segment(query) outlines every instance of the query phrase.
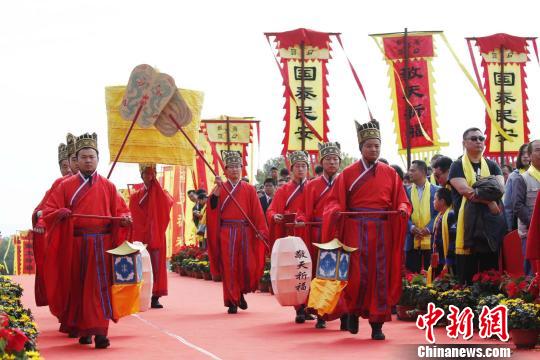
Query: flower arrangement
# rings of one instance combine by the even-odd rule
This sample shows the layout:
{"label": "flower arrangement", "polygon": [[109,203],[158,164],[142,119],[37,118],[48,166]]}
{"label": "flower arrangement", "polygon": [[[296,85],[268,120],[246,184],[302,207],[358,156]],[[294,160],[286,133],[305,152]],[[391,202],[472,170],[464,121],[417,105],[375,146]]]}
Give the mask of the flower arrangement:
{"label": "flower arrangement", "polygon": [[506,299],[501,301],[501,304],[506,306],[508,310],[508,327],[511,329],[540,329],[540,304],[528,303],[522,299],[518,298],[514,299]]}
{"label": "flower arrangement", "polygon": [[457,290],[462,288],[458,283],[458,282],[455,278],[455,277],[448,273],[444,273],[446,274],[438,276],[434,281],[433,280],[432,287],[439,292],[444,292],[450,290]]}
{"label": "flower arrangement", "polygon": [[40,359],[39,352],[36,351],[36,341],[38,332],[30,310],[23,308],[20,300],[23,290],[20,285],[14,283],[6,276],[0,276],[0,354],[2,359]]}
{"label": "flower arrangement", "polygon": [[457,307],[461,310],[467,307],[475,308],[476,302],[474,297],[470,288],[466,288],[462,289],[450,290],[438,293],[437,297],[435,302],[437,306],[443,308],[444,312],[449,314],[449,306],[453,305]]}
{"label": "flower arrangement", "polygon": [[472,279],[473,282],[472,287],[472,291],[474,296],[478,297],[482,296],[499,294],[502,290],[500,289],[503,277],[501,272],[493,270],[487,270],[489,271],[480,272],[474,275]]}
{"label": "flower arrangement", "polygon": [[524,300],[527,302],[532,302],[539,297],[539,279],[534,277],[528,276],[524,276],[517,278],[513,278],[507,275],[505,275],[502,280],[501,287],[504,293],[506,294],[508,298],[513,299],[519,298]]}

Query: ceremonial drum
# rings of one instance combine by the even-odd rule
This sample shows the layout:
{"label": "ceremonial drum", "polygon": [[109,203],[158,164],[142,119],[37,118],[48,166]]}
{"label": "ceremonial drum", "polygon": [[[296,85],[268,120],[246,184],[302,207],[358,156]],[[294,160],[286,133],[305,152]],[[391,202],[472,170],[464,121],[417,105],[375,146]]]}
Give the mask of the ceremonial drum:
{"label": "ceremonial drum", "polygon": [[142,248],[140,251],[142,258],[142,284],[140,296],[140,311],[142,312],[146,311],[150,308],[151,304],[152,291],[153,287],[153,273],[152,269],[151,260],[149,253],[142,243],[138,242],[134,242],[134,244],[140,244]]}
{"label": "ceremonial drum", "polygon": [[272,287],[276,298],[282,306],[295,306],[305,304],[309,293],[312,270],[312,260],[308,250],[303,240],[298,237],[290,236],[276,240],[272,249],[271,260],[271,268],[270,272]]}

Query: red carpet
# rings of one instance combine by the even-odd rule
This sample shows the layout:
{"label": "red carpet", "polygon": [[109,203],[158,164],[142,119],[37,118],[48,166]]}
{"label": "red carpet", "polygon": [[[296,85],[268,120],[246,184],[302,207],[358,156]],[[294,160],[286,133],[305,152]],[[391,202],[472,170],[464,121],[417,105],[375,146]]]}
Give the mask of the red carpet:
{"label": "red carpet", "polygon": [[[26,307],[32,308],[40,333],[37,345],[45,359],[95,359],[96,355],[101,359],[294,359],[396,359],[416,359],[417,344],[426,345],[423,331],[417,329],[414,323],[393,321],[383,326],[387,341],[373,341],[369,339],[370,327],[366,320],[361,321],[359,334],[355,335],[339,331],[339,321],[328,323],[328,328],[321,330],[315,329],[313,320],[301,325],[293,324],[294,309],[281,307],[270,294],[249,294],[246,298],[250,308],[235,315],[228,315],[222,304],[221,283],[217,283],[169,274],[169,296],[159,299],[166,308],[159,310],[152,310],[122,319],[118,324],[111,324],[109,333],[111,348],[104,350],[97,350],[88,345],[84,346],[57,331],[58,324],[46,307],[36,308],[33,294],[34,276],[17,276],[13,279],[22,284],[25,290],[23,300]],[[500,345],[500,341],[479,339],[476,335],[471,341],[451,341],[446,336],[444,328],[437,328],[436,333],[437,343],[493,344]],[[513,351],[512,359],[539,359],[540,349],[538,345],[535,351]]]}

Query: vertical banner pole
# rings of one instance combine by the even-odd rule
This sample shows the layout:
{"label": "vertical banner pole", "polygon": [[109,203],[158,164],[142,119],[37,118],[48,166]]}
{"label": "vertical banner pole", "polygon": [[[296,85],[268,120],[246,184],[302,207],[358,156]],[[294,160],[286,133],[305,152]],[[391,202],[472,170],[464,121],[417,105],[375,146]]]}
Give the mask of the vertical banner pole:
{"label": "vertical banner pole", "polygon": [[[304,114],[305,104],[305,95],[304,97],[305,89],[304,76],[305,46],[304,41],[300,42],[301,54],[301,97],[300,95],[301,106],[300,104],[302,114]],[[301,150],[305,152],[305,141],[306,137],[305,128],[305,118],[306,117],[302,116],[301,121]]]}
{"label": "vertical banner pole", "polygon": [[[408,41],[407,37],[408,33],[408,29],[406,27],[404,30],[404,70],[405,92],[404,96],[408,99],[409,89],[409,56]],[[407,161],[407,172],[411,165],[411,133],[410,128],[411,124],[410,117],[412,110],[411,105],[407,101],[406,112],[406,139]]]}
{"label": "vertical banner pole", "polygon": [[[504,130],[504,106],[505,102],[504,85],[504,48],[502,44],[500,47],[500,58],[501,64],[500,68],[501,72],[501,83],[500,88],[501,96],[500,113],[499,118],[500,116],[500,125]],[[505,165],[504,152],[504,141],[505,141],[504,137],[500,136],[499,140],[500,144],[500,163],[501,167]]]}

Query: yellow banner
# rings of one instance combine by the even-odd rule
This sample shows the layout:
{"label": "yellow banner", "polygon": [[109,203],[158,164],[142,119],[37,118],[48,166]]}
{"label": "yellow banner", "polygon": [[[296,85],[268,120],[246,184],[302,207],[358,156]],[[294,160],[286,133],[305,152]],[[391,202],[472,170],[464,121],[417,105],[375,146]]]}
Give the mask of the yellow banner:
{"label": "yellow banner", "polygon": [[[163,135],[153,127],[144,129],[135,124],[133,129],[119,159],[120,162],[133,163],[150,163],[182,165],[192,167],[195,151],[180,132],[171,137],[167,137]],[[112,86],[105,89],[108,124],[108,136],[110,156],[110,162],[114,160],[132,122],[122,118],[119,112],[120,105],[125,91],[125,86]],[[203,93],[198,91],[179,89],[180,94],[186,102],[193,115],[193,121],[184,128],[188,136],[195,142],[198,137],[198,132],[203,101]]]}
{"label": "yellow banner", "polygon": [[[236,143],[249,144],[251,141],[251,123],[244,124],[237,122],[230,122],[228,128],[227,123],[223,123],[206,123],[205,125],[207,130],[208,138],[211,142],[217,143],[222,142],[227,142],[228,138],[231,143]],[[229,137],[227,137],[227,128],[229,129]]]}
{"label": "yellow banner", "polygon": [[[295,60],[291,60],[287,61],[287,68],[289,84],[297,102],[289,98],[289,109],[287,109],[288,123],[287,135],[289,144],[285,144],[287,151],[302,150],[302,143],[300,133],[302,122],[301,112],[302,96],[304,99],[304,107],[303,111],[306,120],[317,133],[322,137],[324,137],[325,116],[324,111],[324,72],[323,63],[319,61],[306,61],[304,64],[304,91],[302,94],[301,77],[301,61]],[[310,128],[306,127],[306,131],[308,136],[305,141],[305,146],[304,150],[311,151],[318,151],[318,145],[320,141]]]}
{"label": "yellow banner", "polygon": [[[525,126],[523,96],[523,88],[521,72],[521,65],[517,63],[512,63],[504,64],[504,80],[501,76],[501,68],[500,64],[490,62],[486,64],[489,78],[489,87],[490,103],[492,108],[496,115],[498,123],[503,120],[503,127],[505,131],[513,140],[512,142],[504,141],[504,152],[519,152],[519,147],[525,142]],[[487,153],[497,156],[501,150],[500,138],[499,131],[488,123],[489,137]],[[501,110],[501,104],[503,96],[501,96],[501,81],[504,81],[504,104]]]}

